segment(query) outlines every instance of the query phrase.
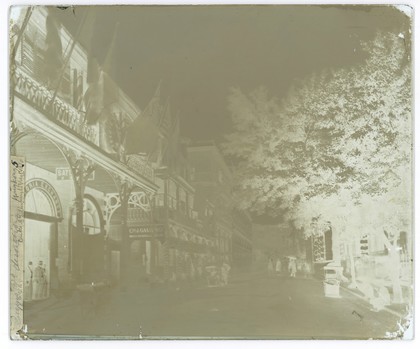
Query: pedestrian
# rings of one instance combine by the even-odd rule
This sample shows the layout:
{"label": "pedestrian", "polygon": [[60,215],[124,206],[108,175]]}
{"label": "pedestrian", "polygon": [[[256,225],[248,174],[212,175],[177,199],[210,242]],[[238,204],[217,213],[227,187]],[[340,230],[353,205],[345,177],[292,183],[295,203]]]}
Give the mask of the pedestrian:
{"label": "pedestrian", "polygon": [[47,287],[46,270],[43,265],[43,261],[41,260],[40,259],[37,266],[34,270],[33,275],[33,299],[36,300],[42,299],[47,297]]}
{"label": "pedestrian", "polygon": [[229,273],[231,268],[229,264],[225,261],[222,265],[221,272],[222,285],[226,286],[228,283]]}
{"label": "pedestrian", "polygon": [[290,277],[291,277],[295,278],[296,276],[297,267],[296,264],[296,260],[293,258],[289,258],[289,273]]}
{"label": "pedestrian", "polygon": [[32,270],[33,265],[32,261],[29,261],[28,266],[28,274],[26,278],[26,283],[24,291],[24,300],[27,301],[31,301],[33,297],[33,268]]}
{"label": "pedestrian", "polygon": [[199,257],[197,264],[197,269],[196,267],[197,271],[196,269],[197,273],[197,277],[200,284],[203,278],[203,261],[201,257]]}
{"label": "pedestrian", "polygon": [[268,267],[268,273],[271,275],[272,274],[274,270],[274,266],[273,259],[271,258],[269,258]]}
{"label": "pedestrian", "polygon": [[280,276],[281,274],[281,270],[282,270],[281,268],[282,266],[280,258],[277,258],[275,269],[277,275]]}
{"label": "pedestrian", "polygon": [[303,265],[304,271],[303,269],[304,273],[304,277],[307,278],[311,275],[310,274],[311,271],[309,263],[305,261]]}

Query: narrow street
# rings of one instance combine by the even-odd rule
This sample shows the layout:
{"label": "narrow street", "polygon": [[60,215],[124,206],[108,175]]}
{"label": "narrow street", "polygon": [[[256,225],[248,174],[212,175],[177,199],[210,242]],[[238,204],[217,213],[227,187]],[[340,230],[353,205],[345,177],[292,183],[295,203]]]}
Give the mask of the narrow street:
{"label": "narrow street", "polygon": [[342,298],[326,298],[323,294],[322,282],[318,280],[269,276],[265,274],[235,276],[227,287],[188,287],[177,290],[161,286],[155,288],[131,287],[126,291],[115,289],[108,290],[96,314],[92,311],[82,316],[80,307],[79,296],[77,290],[70,299],[50,303],[42,309],[42,304],[36,304],[25,313],[29,333],[44,334],[54,333],[69,336],[76,334],[110,335],[147,338],[166,337],[198,338],[203,337],[289,339],[356,339],[383,338],[386,331],[394,331],[397,325],[398,317],[386,311],[372,312],[366,302],[345,290],[341,291]]}

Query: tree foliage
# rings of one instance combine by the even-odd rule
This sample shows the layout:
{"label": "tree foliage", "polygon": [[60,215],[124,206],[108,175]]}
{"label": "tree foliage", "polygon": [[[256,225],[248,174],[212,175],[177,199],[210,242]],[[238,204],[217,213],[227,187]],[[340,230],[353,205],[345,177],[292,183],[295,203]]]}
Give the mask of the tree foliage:
{"label": "tree foliage", "polygon": [[[283,100],[271,97],[266,89],[260,88],[246,95],[238,89],[232,89],[228,102],[234,128],[223,146],[225,154],[233,159],[235,164],[236,184],[235,190],[237,206],[257,212],[277,214],[287,209],[289,218],[295,220],[303,219],[301,226],[310,224],[311,217],[321,214],[332,217],[340,205],[344,207],[342,211],[352,212],[349,206],[360,205],[369,198],[379,198],[396,188],[410,175],[412,150],[411,117],[411,78],[410,53],[405,44],[404,35],[392,33],[378,33],[374,40],[361,44],[368,57],[362,65],[327,71],[312,75],[295,84]],[[403,195],[411,195],[405,191]]]}

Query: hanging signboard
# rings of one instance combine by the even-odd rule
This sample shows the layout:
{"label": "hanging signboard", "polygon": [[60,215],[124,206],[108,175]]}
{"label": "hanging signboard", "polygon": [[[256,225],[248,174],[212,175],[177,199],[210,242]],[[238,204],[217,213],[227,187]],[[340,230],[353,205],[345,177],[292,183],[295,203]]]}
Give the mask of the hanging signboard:
{"label": "hanging signboard", "polygon": [[129,235],[130,238],[163,238],[164,236],[164,225],[162,224],[145,224],[141,225],[128,227]]}

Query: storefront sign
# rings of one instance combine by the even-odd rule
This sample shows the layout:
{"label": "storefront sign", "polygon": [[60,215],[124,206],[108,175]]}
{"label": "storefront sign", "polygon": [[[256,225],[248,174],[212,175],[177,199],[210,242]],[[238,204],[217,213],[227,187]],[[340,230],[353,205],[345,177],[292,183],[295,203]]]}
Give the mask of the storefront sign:
{"label": "storefront sign", "polygon": [[47,197],[50,202],[52,208],[54,209],[56,217],[62,219],[63,217],[63,211],[60,199],[57,192],[51,184],[44,180],[39,178],[35,178],[28,181],[25,186],[25,195],[27,195],[30,190],[36,188],[46,193]]}
{"label": "storefront sign", "polygon": [[163,238],[164,236],[164,225],[162,224],[143,224],[145,225],[141,225],[128,227],[129,233],[130,238]]}
{"label": "storefront sign", "polygon": [[[59,180],[71,180],[72,178],[72,176],[70,168],[66,167],[59,167],[57,168],[56,169],[56,179]],[[94,173],[96,172],[92,171],[89,175],[88,178],[88,180],[94,180],[95,178]]]}

